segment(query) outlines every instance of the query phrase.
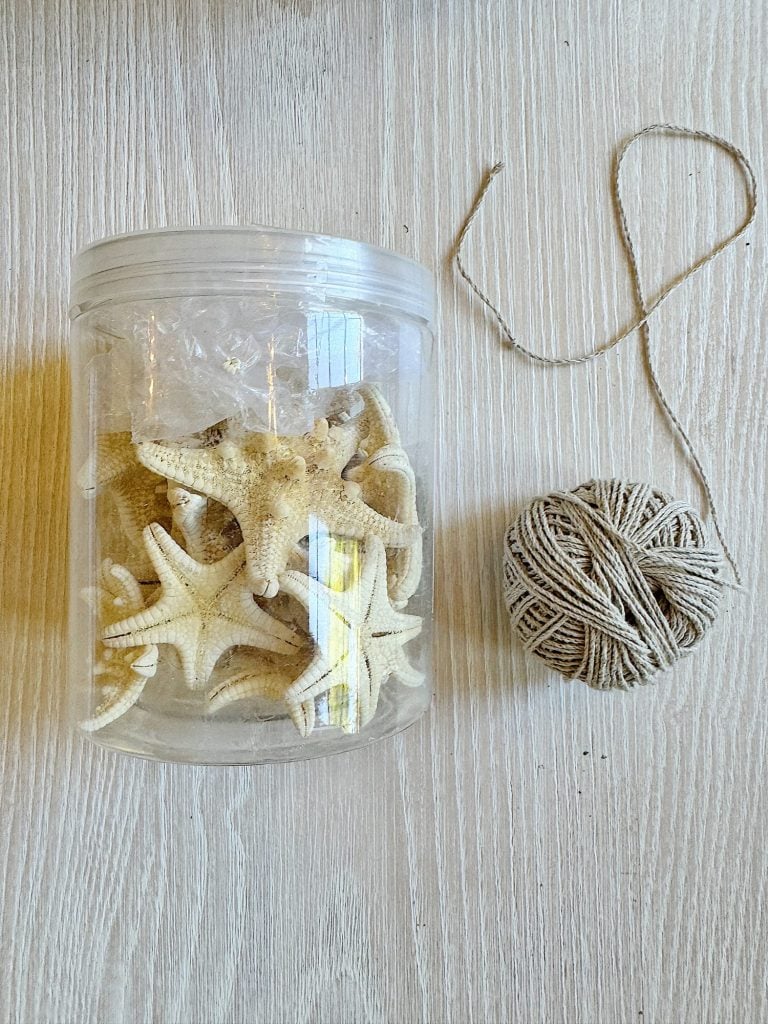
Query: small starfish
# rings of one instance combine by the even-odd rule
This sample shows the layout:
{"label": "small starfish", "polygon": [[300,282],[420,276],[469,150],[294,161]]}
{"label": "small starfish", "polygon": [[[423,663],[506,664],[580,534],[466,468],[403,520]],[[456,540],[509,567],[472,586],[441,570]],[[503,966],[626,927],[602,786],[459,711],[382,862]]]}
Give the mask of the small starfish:
{"label": "small starfish", "polygon": [[122,648],[144,643],[173,645],[179,653],[186,684],[193,689],[204,686],[221,654],[232,646],[247,645],[285,654],[293,654],[303,645],[297,633],[261,609],[246,584],[245,558],[242,545],[219,561],[211,564],[202,564],[195,561],[157,524],[152,524],[144,530],[144,543],[161,584],[160,596],[154,604],[139,613],[108,626],[103,633],[102,640],[107,647]]}
{"label": "small starfish", "polygon": [[[416,484],[414,472],[407,454],[398,444],[390,443],[378,449],[363,462],[346,473],[347,478],[361,485],[363,500],[379,512],[391,519],[416,527],[419,522],[416,501]],[[416,591],[422,574],[422,540],[420,532],[413,543],[405,547],[389,550],[387,557],[389,572],[389,592],[394,606],[399,609],[403,608]]]}
{"label": "small starfish", "polygon": [[342,478],[342,472],[359,447],[359,427],[352,423],[330,427],[327,420],[319,420],[312,431],[299,437],[282,437],[266,434],[247,434],[239,439],[229,433],[216,447],[195,449],[148,441],[138,446],[138,458],[148,468],[226,505],[237,519],[243,536],[249,576],[255,594],[273,598],[279,589],[278,577],[284,570],[294,545],[310,531],[310,519],[320,520],[331,532],[359,539],[371,534],[378,536],[391,548],[411,545],[420,531],[418,527],[400,524],[375,511],[362,501],[360,485]]}
{"label": "small starfish", "polygon": [[154,521],[170,525],[167,506],[162,493],[163,478],[150,471],[139,462],[129,432],[103,434],[98,437],[94,448],[78,474],[77,481],[86,498],[91,498],[107,490],[115,504],[121,528],[136,554],[135,572],[144,576],[151,569],[142,542],[142,531],[147,524]]}
{"label": "small starfish", "polygon": [[[98,731],[123,715],[138,701],[148,678],[154,677],[159,659],[156,645],[145,645],[117,651],[102,647],[101,655],[94,665],[93,675],[100,678],[105,698],[91,717],[79,723],[84,731]],[[83,595],[97,615],[101,628],[120,610],[137,613],[145,606],[139,583],[126,568],[105,559],[100,568],[97,586],[84,590]]]}
{"label": "small starfish", "polygon": [[402,613],[393,608],[388,597],[386,555],[384,545],[378,537],[370,535],[365,539],[365,549],[362,559],[358,559],[350,586],[339,592],[304,574],[290,570],[281,577],[281,587],[302,603],[310,612],[310,631],[317,645],[316,652],[307,668],[284,694],[301,735],[309,735],[315,718],[302,720],[302,707],[319,695],[339,686],[345,686],[350,697],[347,715],[340,724],[345,732],[356,732],[372,718],[377,706],[380,688],[391,674],[406,686],[419,686],[423,681],[423,674],[409,665],[403,650],[404,644],[421,633],[422,621],[419,617]]}

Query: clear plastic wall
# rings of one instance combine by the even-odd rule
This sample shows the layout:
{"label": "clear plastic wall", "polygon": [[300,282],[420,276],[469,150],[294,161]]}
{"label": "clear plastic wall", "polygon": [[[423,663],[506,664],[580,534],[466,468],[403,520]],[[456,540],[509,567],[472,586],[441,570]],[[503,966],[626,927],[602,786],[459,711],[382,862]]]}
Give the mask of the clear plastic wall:
{"label": "clear plastic wall", "polygon": [[142,234],[98,243],[76,258],[73,291],[73,483],[71,525],[71,680],[79,727],[104,746],[150,758],[233,765],[300,758],[342,751],[397,732],[418,718],[430,701],[432,424],[430,358],[431,278],[420,266],[383,251],[341,240],[253,229]]}

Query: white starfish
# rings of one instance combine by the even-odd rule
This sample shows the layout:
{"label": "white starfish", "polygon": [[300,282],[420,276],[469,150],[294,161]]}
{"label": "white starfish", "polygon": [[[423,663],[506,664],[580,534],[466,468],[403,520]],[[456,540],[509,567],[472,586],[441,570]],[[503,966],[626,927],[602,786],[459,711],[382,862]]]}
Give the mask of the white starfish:
{"label": "white starfish", "polygon": [[[148,678],[155,676],[158,660],[158,650],[155,645],[147,644],[118,651],[101,647],[101,653],[93,668],[94,677],[99,678],[105,698],[91,717],[79,723],[86,732],[99,730],[123,715],[138,701]],[[119,612],[137,613],[145,606],[139,583],[126,568],[106,558],[101,565],[96,586],[85,590],[83,595],[97,615],[101,628]]]}
{"label": "white starfish", "polygon": [[265,434],[236,435],[232,424],[228,435],[215,447],[193,449],[149,441],[138,446],[138,458],[148,468],[226,505],[236,517],[242,532],[251,585],[259,596],[274,597],[278,589],[278,579],[296,542],[308,534],[311,519],[319,520],[332,532],[359,539],[372,533],[382,538],[390,548],[413,544],[421,529],[395,522],[371,508],[362,500],[360,486],[340,475],[358,449],[360,426],[353,423],[330,427],[327,420],[319,420],[312,431],[299,437],[281,437]]}
{"label": "white starfish", "polygon": [[[397,444],[389,443],[376,450],[357,466],[347,471],[346,477],[361,486],[363,500],[388,518],[412,526],[418,526],[419,521],[416,500],[416,483],[414,471],[407,453]],[[391,549],[387,552],[389,593],[396,608],[403,608],[418,588],[422,572],[422,537],[419,531],[412,543],[400,548]]]}
{"label": "white starfish", "polygon": [[359,421],[360,429],[366,431],[360,442],[361,447],[369,453],[373,452],[387,445],[393,444],[399,447],[401,443],[399,431],[392,411],[380,390],[373,384],[363,384],[357,390],[356,394],[360,396],[365,404]]}
{"label": "white starfish", "polygon": [[144,543],[161,584],[160,595],[155,603],[139,613],[108,626],[104,631],[102,639],[107,647],[122,648],[142,643],[171,644],[179,651],[185,683],[194,690],[205,685],[219,657],[233,645],[246,645],[291,655],[303,644],[297,633],[259,607],[246,583],[245,557],[242,545],[218,562],[207,564],[197,563],[156,523],[144,530]]}
{"label": "white starfish", "polygon": [[[373,716],[377,706],[380,688],[391,674],[406,686],[420,686],[424,675],[408,663],[402,646],[420,634],[422,623],[419,617],[402,613],[392,608],[387,591],[386,553],[382,541],[373,535],[365,539],[365,551],[354,567],[352,584],[342,591],[336,591],[317,580],[295,571],[286,572],[280,579],[282,588],[298,600],[310,611],[310,632],[316,641],[316,651],[308,666],[283,693],[292,718],[302,736],[310,734],[314,724],[314,698],[336,687],[345,687],[348,695],[346,714],[339,723],[345,732],[358,732]],[[236,700],[260,691],[260,676],[255,672],[247,678],[236,678]],[[215,694],[223,700],[226,685]]]}
{"label": "white starfish", "polygon": [[78,475],[77,482],[86,498],[92,498],[106,490],[114,502],[122,531],[130,544],[134,558],[130,561],[134,571],[142,577],[151,570],[142,541],[142,530],[152,521],[170,525],[169,511],[165,498],[162,476],[155,474],[140,463],[129,432],[103,434],[98,437],[94,447]]}

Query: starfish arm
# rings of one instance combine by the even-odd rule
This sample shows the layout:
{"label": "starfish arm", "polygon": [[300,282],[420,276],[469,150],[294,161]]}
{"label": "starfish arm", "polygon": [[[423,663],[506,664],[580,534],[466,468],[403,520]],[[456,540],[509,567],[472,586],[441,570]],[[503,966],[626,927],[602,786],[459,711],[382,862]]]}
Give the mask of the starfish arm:
{"label": "starfish arm", "polygon": [[326,691],[339,682],[336,677],[339,666],[338,662],[334,665],[329,664],[322,652],[318,649],[304,672],[290,685],[285,694],[286,702],[291,706],[309,700]]}
{"label": "starfish arm", "polygon": [[130,650],[119,653],[111,652],[115,656],[107,660],[101,660],[94,668],[94,675],[103,675],[105,679],[102,685],[106,698],[99,706],[92,717],[81,723],[81,727],[88,732],[102,728],[125,713],[135,704],[142,692],[147,680],[155,674],[158,662],[158,651],[156,646],[145,646],[136,651]]}
{"label": "starfish arm", "polygon": [[[362,489],[362,499],[376,511],[395,521],[410,525],[418,525],[415,476],[407,454],[402,448],[390,444],[374,452],[361,464],[346,474],[349,479],[359,483]],[[394,603],[404,605],[416,591],[422,574],[422,541],[420,536],[407,546],[390,550],[387,557],[389,572],[388,582],[390,595]]]}
{"label": "starfish arm", "polygon": [[[215,711],[229,704],[255,697],[263,697],[272,701],[282,700],[292,678],[285,672],[259,672],[247,671],[230,678],[209,692],[208,697],[211,709]],[[291,718],[300,734],[305,737],[313,730],[315,719],[314,699],[292,705],[288,709]]]}
{"label": "starfish arm", "polygon": [[270,700],[282,700],[285,691],[291,680],[285,673],[246,671],[231,677],[212,689],[207,695],[212,710],[216,710],[231,703],[255,697],[263,697]]}
{"label": "starfish arm", "polygon": [[308,736],[313,730],[316,718],[315,703],[316,696],[327,691],[335,685],[334,681],[335,667],[331,668],[319,649],[309,664],[296,681],[291,684],[285,692],[285,699],[291,719],[302,737]]}
{"label": "starfish arm", "polygon": [[394,609],[389,602],[385,606],[374,599],[369,618],[371,622],[371,629],[374,636],[380,635],[395,636],[400,646],[418,636],[422,628],[423,622],[422,617]]}
{"label": "starfish arm", "polygon": [[[191,658],[191,675],[186,680],[188,686],[193,689],[200,689],[206,685],[221,655],[231,647],[237,644],[252,643],[256,636],[261,639],[262,634],[244,628],[233,627],[228,623],[218,620],[207,627],[201,627],[198,632],[197,642],[189,647]],[[179,644],[178,648],[184,662],[186,648]]]}
{"label": "starfish arm", "polygon": [[130,571],[124,566],[105,560],[100,575],[100,583],[108,592],[115,607],[124,607],[128,613],[135,613],[144,607],[144,602],[139,583]]}
{"label": "starfish arm", "polygon": [[[170,519],[169,509],[166,503],[163,478],[157,476],[136,463],[136,466],[120,476],[107,487],[110,492],[121,516],[121,523],[127,532],[140,533],[143,527],[149,522],[161,519],[167,524]],[[163,489],[158,494],[158,487]]]}
{"label": "starfish arm", "polygon": [[415,474],[408,454],[399,444],[389,443],[372,452],[362,465],[359,470],[371,469],[381,473],[392,473],[403,476],[413,486],[415,482]]}
{"label": "starfish arm", "polygon": [[76,483],[85,498],[91,498],[95,497],[99,488],[98,475],[99,458],[98,457],[98,448],[90,452],[86,460],[82,465],[76,475]]}
{"label": "starfish arm", "polygon": [[421,538],[412,545],[406,548],[394,549],[388,558],[389,569],[388,576],[389,591],[393,603],[400,607],[404,607],[417,590],[421,579],[423,568],[423,556]]}
{"label": "starfish arm", "polygon": [[[158,663],[158,648],[153,645],[135,646],[131,643],[127,649],[119,651],[103,646],[100,656],[93,666],[93,675],[100,678],[100,685],[105,698],[91,717],[80,724],[87,732],[102,728],[128,711],[138,699],[148,679],[155,675]],[[101,625],[120,610],[135,617],[144,607],[140,586],[129,570],[109,559],[103,559],[98,574],[98,585],[89,589],[84,595],[98,615]]]}
{"label": "starfish arm", "polygon": [[106,626],[102,633],[101,639],[106,647],[119,649],[150,644],[175,643],[174,637],[186,635],[192,627],[195,618],[190,606],[182,613],[173,597],[162,597],[155,604],[127,618]]}
{"label": "starfish arm", "polygon": [[304,738],[310,735],[314,728],[316,715],[314,698],[300,703],[288,705],[289,714],[293,723],[300,735]]}
{"label": "starfish arm", "polygon": [[291,570],[280,575],[280,586],[283,591],[296,599],[311,612],[327,612],[323,617],[334,616],[334,620],[349,627],[360,620],[362,616],[359,601],[354,601],[350,591],[336,592],[312,577],[295,570]]}
{"label": "starfish arm", "polygon": [[119,718],[134,706],[140,697],[147,682],[147,675],[136,674],[125,688],[120,689],[116,694],[110,696],[99,705],[92,716],[80,723],[80,727],[85,731],[91,732],[99,730]]}
{"label": "starfish arm", "polygon": [[378,537],[387,547],[402,548],[413,544],[421,536],[421,527],[417,524],[404,524],[388,518],[358,499],[349,498],[342,492],[330,495],[320,491],[317,503],[317,518],[324,520],[332,531],[360,539],[364,539],[370,535]]}
{"label": "starfish arm", "polygon": [[418,687],[424,682],[424,675],[409,664],[402,648],[397,642],[387,638],[379,641],[376,647],[370,653],[369,658],[370,670],[375,683],[372,689],[374,694],[374,711],[378,700],[380,689],[391,676],[395,678],[408,687]]}
{"label": "starfish arm", "polygon": [[155,675],[157,669],[159,653],[156,645],[145,645],[130,662],[131,671],[146,678],[150,678]]}
{"label": "starfish arm", "polygon": [[358,733],[374,716],[378,700],[378,684],[368,662],[368,658],[361,658],[358,665],[355,682],[352,687],[347,687],[350,699],[340,722],[342,731],[348,734]]}
{"label": "starfish arm", "polygon": [[[393,637],[401,647],[408,642],[421,634],[422,628],[422,618],[412,615],[406,615],[401,612],[395,612],[394,614],[401,617],[391,630],[389,635]],[[404,618],[407,622],[402,622]]]}
{"label": "starfish arm", "polygon": [[409,634],[399,641],[403,643],[419,634],[423,622],[420,617],[402,612],[393,608],[388,590],[388,578],[386,554],[380,541],[376,540],[374,556],[376,569],[370,599],[368,617],[375,618],[377,625],[374,629],[378,632]]}
{"label": "starfish arm", "polygon": [[185,590],[178,576],[171,565],[161,544],[163,529],[159,524],[149,524],[142,532],[143,545],[150,563],[156,574],[164,593],[180,593]]}
{"label": "starfish arm", "polygon": [[363,566],[363,574],[365,578],[365,619],[369,619],[375,613],[379,619],[385,619],[390,623],[393,612],[388,598],[386,552],[383,541],[379,537],[372,535],[366,539],[366,554]]}
{"label": "starfish arm", "polygon": [[302,572],[298,570],[290,570],[280,575],[280,584],[281,590],[293,597],[307,608],[313,601],[325,599],[327,588],[316,580]]}
{"label": "starfish arm", "polygon": [[238,622],[244,627],[258,631],[280,645],[279,653],[289,653],[304,645],[304,641],[297,631],[264,610],[255,602],[250,591],[244,589],[235,597],[229,598],[222,605],[222,611],[230,617],[231,621]]}
{"label": "starfish arm", "polygon": [[95,495],[103,486],[111,483],[137,464],[130,432],[121,432],[101,435],[77,475],[77,484],[87,498]]}
{"label": "starfish arm", "polygon": [[339,475],[359,449],[361,440],[360,424],[356,421],[334,425],[329,432],[329,441],[333,456],[328,462],[335,466]]}
{"label": "starfish arm", "polygon": [[420,687],[424,683],[425,677],[424,673],[413,666],[409,663],[402,648],[401,648],[395,656],[392,662],[391,669],[392,676],[403,685],[412,688]]}
{"label": "starfish arm", "polygon": [[181,485],[169,483],[167,490],[168,500],[172,510],[173,538],[177,539],[180,535],[186,550],[192,557],[199,561],[205,560],[206,553],[205,523],[209,499],[185,488]]}
{"label": "starfish arm", "polygon": [[306,514],[292,515],[279,519],[267,518],[256,510],[245,509],[238,518],[243,537],[248,575],[255,592],[262,596],[274,596],[277,592],[278,578],[285,568],[297,542],[306,535],[308,528]]}
{"label": "starfish arm", "polygon": [[373,385],[364,385],[357,390],[364,402],[364,409],[361,419],[367,431],[366,444],[371,451],[382,447],[387,444],[400,444],[399,432],[392,412],[379,389]]}
{"label": "starfish arm", "polygon": [[[196,561],[176,543],[164,528],[156,523],[151,523],[144,531],[143,536],[146,549],[152,563],[165,590],[180,592],[186,590],[190,581],[199,584],[200,580],[211,577],[210,567]],[[235,575],[242,564],[243,552],[235,550],[219,562],[215,563],[217,575],[224,581]]]}
{"label": "starfish arm", "polygon": [[206,652],[200,650],[200,623],[191,623],[191,630],[187,633],[181,632],[171,634],[172,638],[166,640],[176,648],[179,658],[184,682],[188,689],[193,690],[199,689],[204,686],[219,655],[214,658],[206,675],[203,678],[203,667],[201,663]]}
{"label": "starfish arm", "polygon": [[224,475],[221,468],[224,461],[219,453],[212,449],[190,449],[175,447],[158,442],[141,442],[136,449],[138,460],[148,469],[179,484],[226,503],[223,493],[226,489]]}
{"label": "starfish arm", "polygon": [[264,626],[245,621],[235,621],[222,614],[213,621],[204,631],[205,643],[217,651],[213,664],[224,651],[233,646],[246,646],[286,655],[296,654],[300,644],[298,638],[291,636],[291,641],[276,636],[272,627],[276,621],[267,616],[268,622]]}

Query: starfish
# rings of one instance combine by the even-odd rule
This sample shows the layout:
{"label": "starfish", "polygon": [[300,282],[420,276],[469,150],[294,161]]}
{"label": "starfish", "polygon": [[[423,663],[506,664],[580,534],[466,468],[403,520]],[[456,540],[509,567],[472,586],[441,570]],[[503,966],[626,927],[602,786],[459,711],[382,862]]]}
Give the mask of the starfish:
{"label": "starfish", "polygon": [[[391,519],[413,526],[418,526],[418,514],[416,502],[416,484],[414,472],[406,452],[398,444],[390,443],[377,450],[359,465],[347,471],[347,478],[361,485],[363,500],[379,512]],[[395,608],[404,608],[417,589],[422,574],[422,541],[420,532],[410,545],[388,551],[387,559],[389,572],[389,593]]]}
{"label": "starfish", "polygon": [[[123,715],[137,702],[148,679],[156,673],[159,653],[155,645],[144,645],[119,651],[104,648],[102,644],[101,653],[93,668],[94,676],[100,677],[105,698],[91,717],[81,722],[81,728],[87,731],[99,730]],[[126,568],[105,558],[99,571],[97,586],[84,590],[83,595],[97,615],[101,627],[120,610],[137,614],[145,605],[139,584]]]}
{"label": "starfish", "polygon": [[167,506],[162,495],[164,480],[141,464],[136,457],[136,449],[128,432],[102,434],[98,438],[94,448],[78,474],[77,481],[86,498],[91,498],[107,490],[115,504],[121,528],[136,554],[135,571],[140,575],[146,575],[150,568],[142,542],[142,531],[147,524],[154,521],[170,525]]}
{"label": "starfish", "polygon": [[[232,703],[260,696],[272,702],[281,702],[285,700],[286,694],[296,677],[296,670],[291,670],[285,668],[262,667],[237,673],[207,693],[211,710],[216,711]],[[314,726],[315,716],[315,700],[311,698],[304,702],[288,706],[292,720],[302,735],[308,735]]]}
{"label": "starfish", "polygon": [[207,448],[191,449],[167,443],[147,442],[138,445],[138,458],[148,469],[223,503],[235,516],[242,532],[249,576],[253,590],[258,596],[273,597],[278,592],[280,576],[296,543],[310,532],[312,521],[319,521],[331,532],[359,539],[371,534],[379,537],[391,548],[413,544],[421,528],[393,521],[364,503],[360,485],[340,475],[358,450],[360,434],[355,422],[330,427],[327,420],[321,418],[310,433],[295,437],[248,433],[238,437],[230,430],[218,445]]}
{"label": "starfish", "polygon": [[144,543],[161,584],[159,598],[150,607],[105,628],[102,638],[107,647],[123,648],[145,643],[156,644],[169,643],[179,651],[185,683],[194,690],[205,685],[219,657],[233,645],[248,645],[279,653],[292,654],[303,645],[297,633],[270,615],[257,604],[250,589],[245,586],[245,559],[242,545],[217,562],[207,565],[195,561],[157,524],[152,524],[144,530]]}
{"label": "starfish", "polygon": [[335,590],[317,580],[295,571],[289,571],[281,577],[281,587],[305,606],[310,612],[310,632],[315,639],[316,651],[306,669],[285,692],[285,699],[300,733],[307,736],[314,725],[314,711],[307,717],[303,709],[319,695],[341,686],[346,687],[348,696],[346,713],[340,723],[345,732],[358,732],[373,716],[377,706],[380,688],[391,674],[406,686],[420,686],[424,675],[411,666],[406,659],[402,646],[421,632],[422,620],[416,616],[402,613],[393,608],[388,597],[386,555],[383,541],[371,534],[365,540],[364,555],[357,560],[350,585],[342,591]]}
{"label": "starfish", "polygon": [[[288,562],[288,567],[303,576],[309,573],[337,592],[346,588],[352,580],[351,572],[354,566],[359,566],[359,542],[331,535],[322,530],[313,533],[307,540],[307,546],[296,545]],[[210,691],[208,695],[212,711],[233,702],[253,697],[262,697],[275,701],[283,699],[288,688],[307,666],[307,656],[291,665],[274,666],[266,663],[263,655],[256,668],[248,666]],[[271,603],[282,622],[289,622],[305,632],[307,628],[307,609],[286,591],[280,591]],[[311,731],[315,718],[315,700],[310,700],[288,708],[299,731]],[[347,687],[339,685],[328,693],[328,705],[333,708],[336,691],[340,691],[343,702],[348,703]],[[334,720],[331,724],[341,724]]]}
{"label": "starfish", "polygon": [[365,430],[365,434],[361,440],[361,447],[371,453],[387,445],[393,444],[399,447],[401,443],[400,436],[394,417],[390,408],[379,389],[375,385],[365,384],[358,388],[356,393],[361,397],[364,403],[364,409],[360,416],[360,428]]}
{"label": "starfish", "polygon": [[179,485],[169,484],[167,488],[168,501],[172,511],[174,534],[180,535],[187,553],[196,560],[208,563],[219,560],[243,542],[236,520],[224,506],[206,497]]}

